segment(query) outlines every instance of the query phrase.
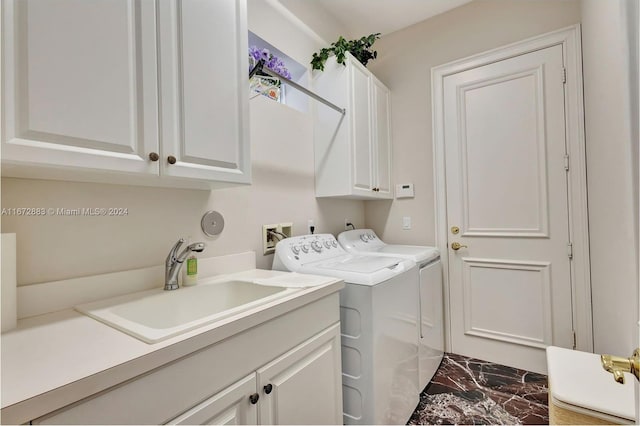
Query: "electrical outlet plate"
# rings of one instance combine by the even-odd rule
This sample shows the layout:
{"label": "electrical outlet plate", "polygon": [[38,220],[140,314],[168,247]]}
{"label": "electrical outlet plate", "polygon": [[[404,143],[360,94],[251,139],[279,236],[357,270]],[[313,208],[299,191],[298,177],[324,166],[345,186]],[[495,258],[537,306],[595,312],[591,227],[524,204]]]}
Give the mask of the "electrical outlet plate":
{"label": "electrical outlet plate", "polygon": [[281,233],[288,237],[292,237],[292,228],[293,224],[289,222],[290,223],[271,224],[267,225],[263,225],[262,230],[262,236],[263,254],[266,255],[271,254],[275,252],[275,247],[278,241],[278,239],[270,235],[268,231],[273,231]]}

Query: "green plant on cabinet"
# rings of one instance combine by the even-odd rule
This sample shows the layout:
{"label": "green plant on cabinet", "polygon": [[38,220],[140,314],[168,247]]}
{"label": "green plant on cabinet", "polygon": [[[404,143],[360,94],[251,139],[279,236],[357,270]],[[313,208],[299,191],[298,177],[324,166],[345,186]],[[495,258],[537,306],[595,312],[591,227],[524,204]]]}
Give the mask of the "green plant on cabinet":
{"label": "green plant on cabinet", "polygon": [[333,54],[336,56],[336,61],[341,64],[345,65],[346,52],[351,53],[362,65],[366,66],[369,61],[377,58],[377,51],[371,49],[376,40],[380,38],[380,33],[376,33],[353,40],[347,40],[341,35],[336,42],[333,42],[329,48],[324,48],[313,54],[311,62],[312,69],[317,70],[324,71],[324,66],[328,58]]}

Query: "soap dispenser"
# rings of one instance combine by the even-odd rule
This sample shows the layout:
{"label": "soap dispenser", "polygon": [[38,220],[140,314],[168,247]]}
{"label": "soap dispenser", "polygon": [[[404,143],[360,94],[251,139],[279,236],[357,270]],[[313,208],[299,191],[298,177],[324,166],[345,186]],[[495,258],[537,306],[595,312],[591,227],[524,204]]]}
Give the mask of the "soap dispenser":
{"label": "soap dispenser", "polygon": [[186,259],[182,269],[182,286],[192,286],[197,284],[198,280],[198,260],[193,251],[187,259]]}
{"label": "soap dispenser", "polygon": [[185,264],[183,268],[183,286],[191,286],[196,285],[198,280],[197,265],[197,260],[196,255],[192,254],[185,260]]}

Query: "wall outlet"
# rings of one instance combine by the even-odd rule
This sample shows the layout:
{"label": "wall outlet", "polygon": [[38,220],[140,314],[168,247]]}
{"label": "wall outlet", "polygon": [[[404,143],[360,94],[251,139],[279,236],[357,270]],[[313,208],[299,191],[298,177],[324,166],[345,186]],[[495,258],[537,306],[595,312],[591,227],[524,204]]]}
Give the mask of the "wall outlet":
{"label": "wall outlet", "polygon": [[310,219],[308,221],[308,228],[309,234],[314,234],[315,232],[315,227],[314,220]]}
{"label": "wall outlet", "polygon": [[405,230],[410,230],[412,225],[411,221],[411,217],[407,216],[404,216],[402,219],[402,229]]}
{"label": "wall outlet", "polygon": [[[279,237],[283,238],[292,236],[292,228],[293,224],[290,222],[285,223],[264,225],[263,224],[262,231],[263,254],[266,255],[274,253],[276,244],[280,241]],[[274,235],[269,232],[277,233],[279,235]],[[283,236],[279,234],[285,234]]]}

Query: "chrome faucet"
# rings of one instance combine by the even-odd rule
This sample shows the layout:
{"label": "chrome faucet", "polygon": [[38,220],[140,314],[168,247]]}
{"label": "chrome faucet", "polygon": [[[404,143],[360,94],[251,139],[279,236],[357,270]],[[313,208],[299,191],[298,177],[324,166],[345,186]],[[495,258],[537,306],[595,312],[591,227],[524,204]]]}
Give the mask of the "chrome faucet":
{"label": "chrome faucet", "polygon": [[177,241],[168,254],[165,265],[165,283],[164,290],[175,290],[179,288],[178,281],[178,275],[184,262],[189,254],[192,252],[203,252],[206,246],[205,243],[201,242],[191,244],[184,249],[178,256],[177,253],[184,241],[183,237]]}

